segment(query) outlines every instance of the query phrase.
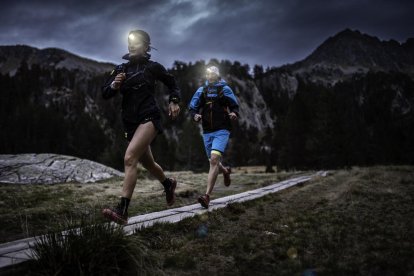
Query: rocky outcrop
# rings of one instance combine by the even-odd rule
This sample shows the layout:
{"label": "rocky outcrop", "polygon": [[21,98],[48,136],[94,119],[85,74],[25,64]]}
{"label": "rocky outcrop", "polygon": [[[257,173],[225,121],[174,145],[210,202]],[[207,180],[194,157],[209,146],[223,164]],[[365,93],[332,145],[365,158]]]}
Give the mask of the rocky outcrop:
{"label": "rocky outcrop", "polygon": [[0,155],[0,183],[27,184],[50,184],[74,182],[81,183],[88,183],[108,179],[114,177],[122,177],[123,173],[111,168],[95,162],[70,156],[51,154],[19,154],[15,155]]}
{"label": "rocky outcrop", "polygon": [[262,95],[258,89],[255,83],[251,80],[244,80],[237,78],[233,76],[228,76],[227,81],[232,84],[232,88],[237,96],[239,103],[239,111],[242,115],[239,119],[239,124],[244,125],[248,129],[256,128],[259,133],[263,132],[268,128],[274,128],[274,123],[269,111],[270,109],[264,100]]}

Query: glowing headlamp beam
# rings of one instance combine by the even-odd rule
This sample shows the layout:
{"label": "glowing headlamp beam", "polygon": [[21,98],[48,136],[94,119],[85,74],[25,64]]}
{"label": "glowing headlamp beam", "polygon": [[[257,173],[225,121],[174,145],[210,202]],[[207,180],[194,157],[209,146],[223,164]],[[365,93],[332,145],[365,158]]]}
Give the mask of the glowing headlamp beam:
{"label": "glowing headlamp beam", "polygon": [[132,33],[130,33],[128,37],[129,39],[133,41],[137,39],[136,35],[135,35]]}
{"label": "glowing headlamp beam", "polygon": [[206,73],[207,75],[211,75],[213,74],[217,76],[219,76],[220,75],[219,70],[217,67],[213,66],[211,67],[210,67],[206,69]]}

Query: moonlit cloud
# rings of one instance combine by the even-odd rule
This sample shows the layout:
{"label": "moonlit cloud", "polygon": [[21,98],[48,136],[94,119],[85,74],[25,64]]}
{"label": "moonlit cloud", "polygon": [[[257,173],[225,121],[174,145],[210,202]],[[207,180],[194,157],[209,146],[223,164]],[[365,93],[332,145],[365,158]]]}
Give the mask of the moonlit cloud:
{"label": "moonlit cloud", "polygon": [[101,61],[117,63],[121,62],[120,57],[127,51],[126,40],[130,29],[144,29],[150,33],[152,45],[159,50],[152,52],[153,58],[169,68],[176,59],[187,62],[203,59],[208,60],[212,58],[235,60],[252,65],[277,66],[302,60],[327,38],[346,28],[356,29],[384,40],[394,39],[403,42],[414,35],[412,28],[414,21],[412,14],[414,7],[414,1],[368,0],[357,1],[327,0],[292,0],[288,1],[276,0],[253,1],[241,0],[231,1],[209,0],[173,0],[136,1],[130,0],[116,1],[82,1],[78,0],[64,1],[31,1],[15,0],[2,7],[2,15],[0,19],[0,45],[25,44],[41,48],[50,47],[62,48],[76,54]]}

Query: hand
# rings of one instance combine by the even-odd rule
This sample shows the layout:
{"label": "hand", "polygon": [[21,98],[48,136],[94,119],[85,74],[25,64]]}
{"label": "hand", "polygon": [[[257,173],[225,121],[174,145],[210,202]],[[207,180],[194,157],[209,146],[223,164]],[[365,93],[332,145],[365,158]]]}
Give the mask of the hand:
{"label": "hand", "polygon": [[194,121],[198,122],[202,119],[202,115],[198,114],[195,114],[193,120],[194,118]]}
{"label": "hand", "polygon": [[180,112],[180,108],[178,104],[171,102],[169,104],[169,115],[173,120],[176,119]]}
{"label": "hand", "polygon": [[121,89],[120,88],[122,83],[126,78],[126,74],[124,73],[121,73],[117,74],[114,80],[111,84],[111,88],[115,90]]}
{"label": "hand", "polygon": [[236,113],[235,112],[231,112],[230,111],[229,116],[231,120],[236,120],[238,118]]}

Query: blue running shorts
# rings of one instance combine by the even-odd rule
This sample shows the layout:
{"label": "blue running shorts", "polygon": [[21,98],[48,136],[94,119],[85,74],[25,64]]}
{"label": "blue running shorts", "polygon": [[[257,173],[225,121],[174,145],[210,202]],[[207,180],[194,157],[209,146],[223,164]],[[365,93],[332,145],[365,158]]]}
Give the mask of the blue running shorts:
{"label": "blue running shorts", "polygon": [[225,129],[224,129],[216,131],[203,134],[203,139],[206,152],[207,155],[209,159],[211,158],[211,154],[212,152],[221,156],[224,152],[228,142],[230,134],[230,131],[229,131]]}

